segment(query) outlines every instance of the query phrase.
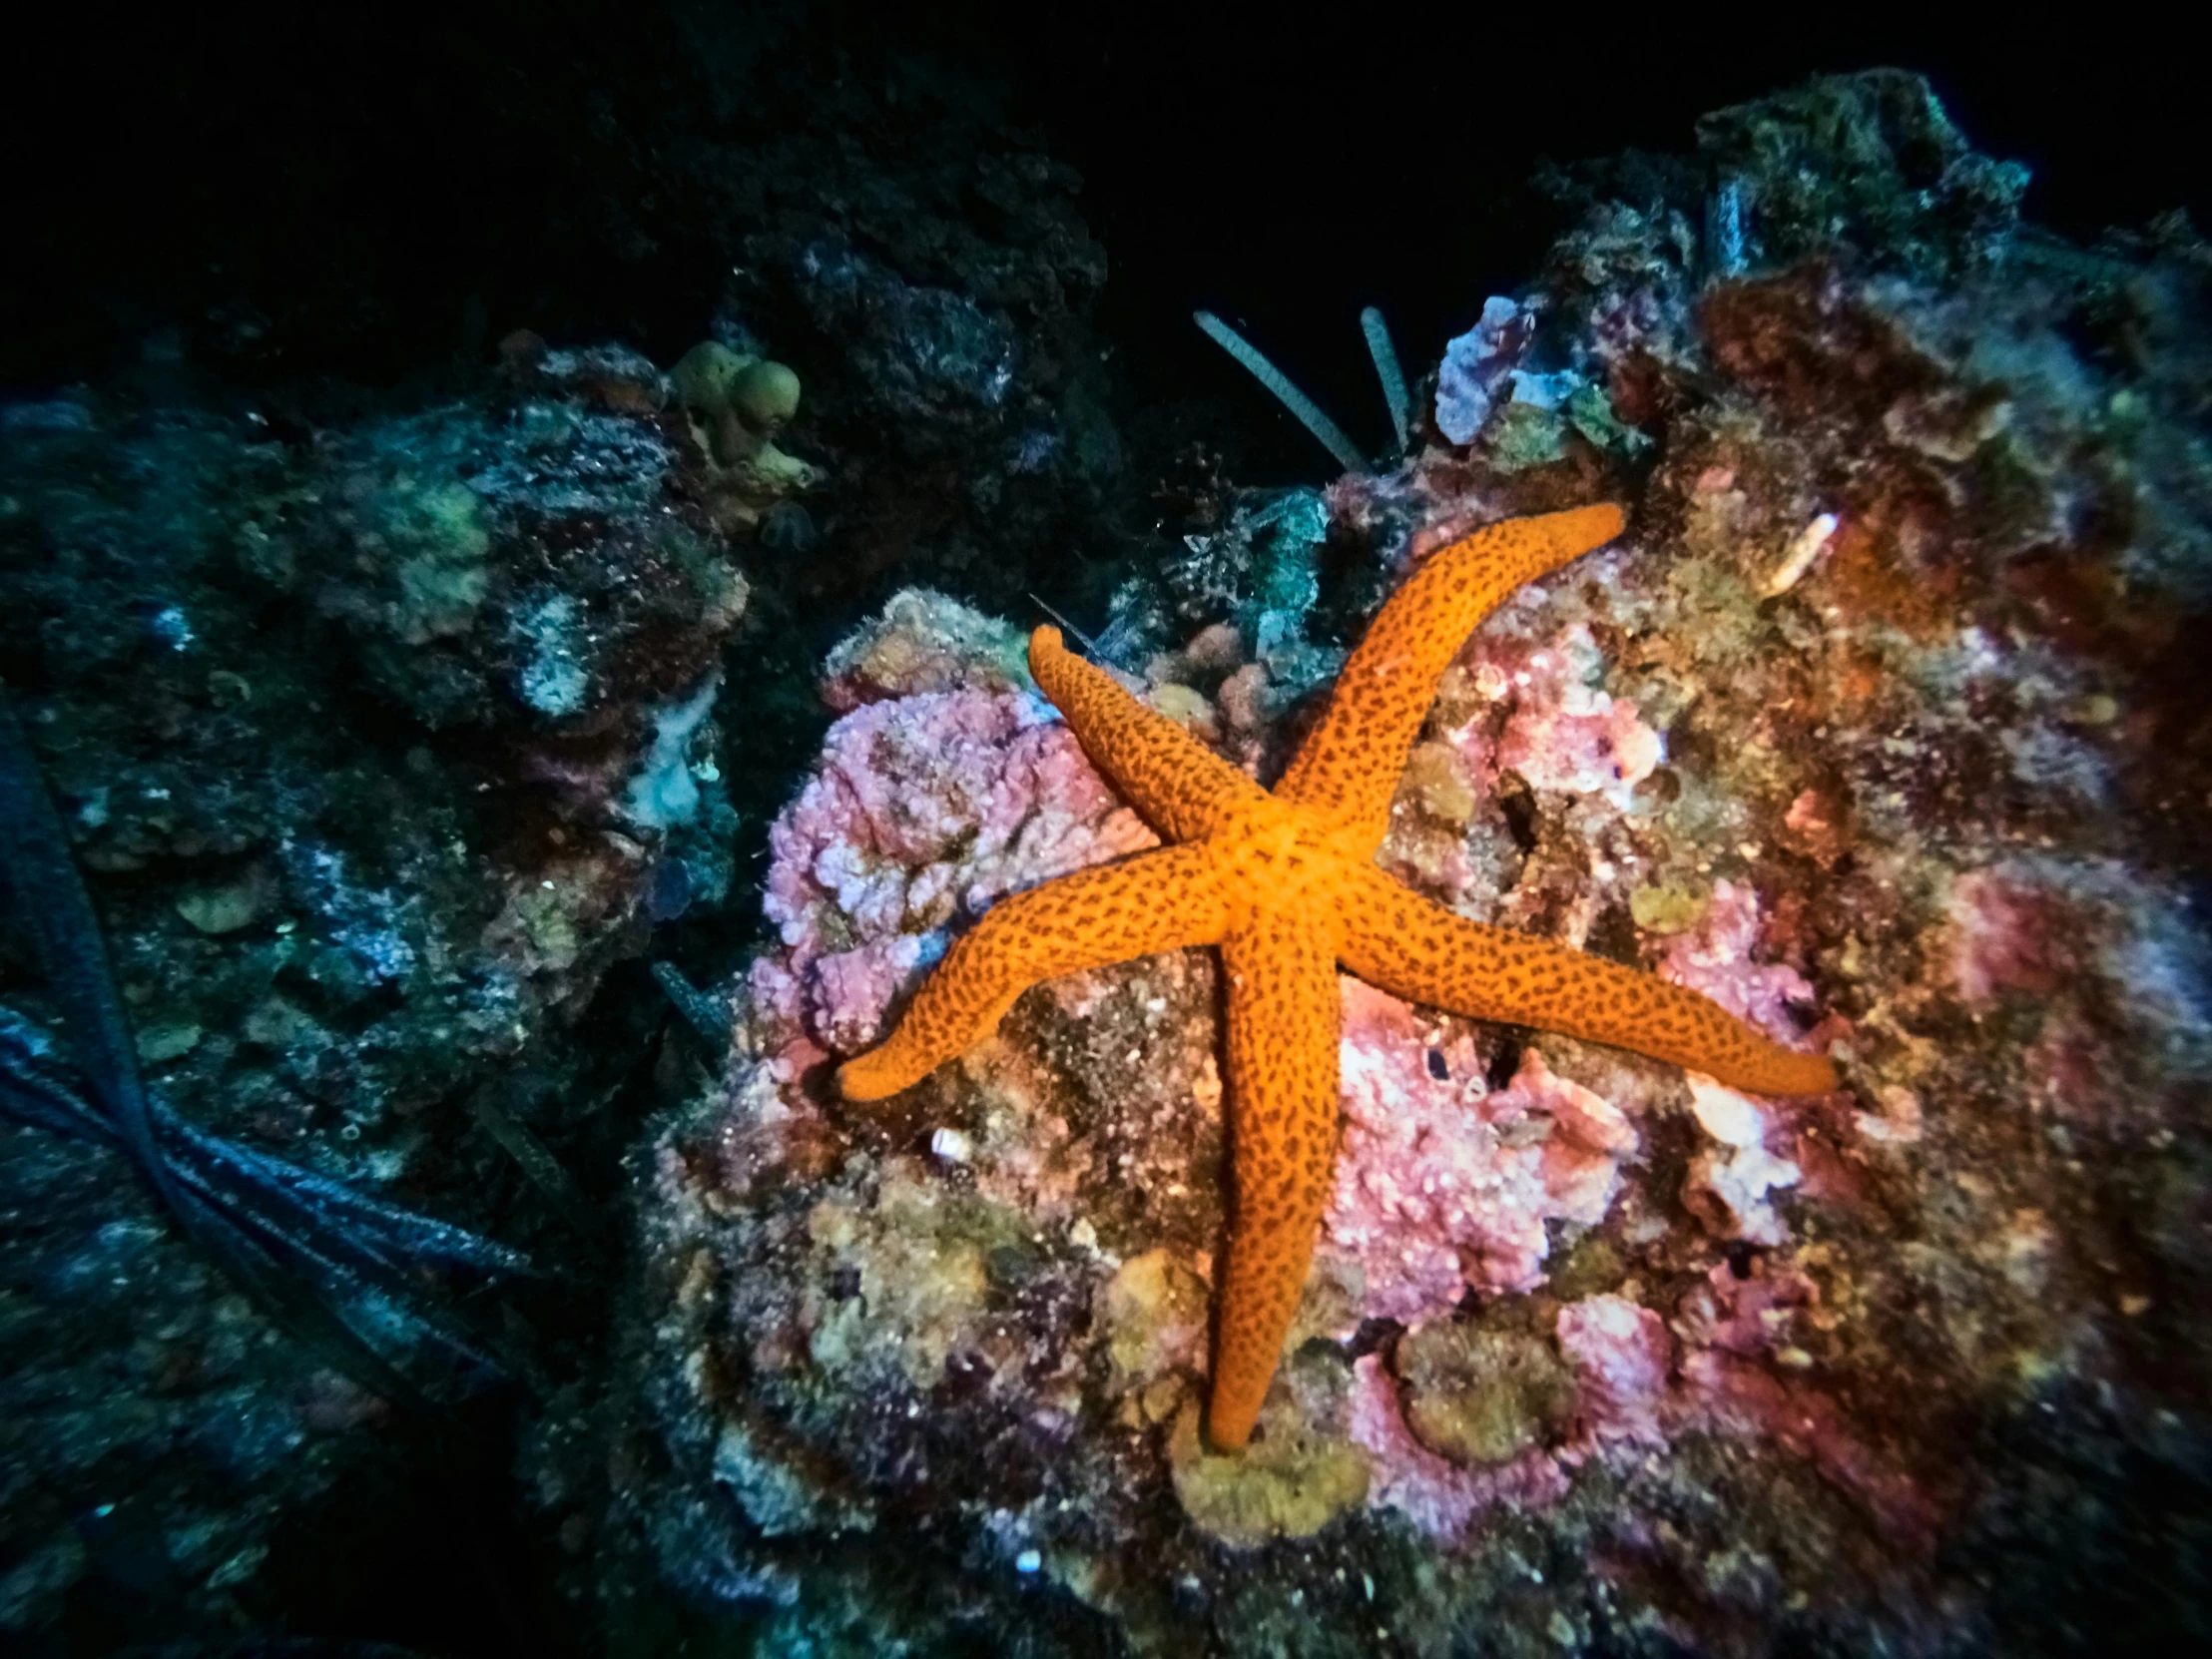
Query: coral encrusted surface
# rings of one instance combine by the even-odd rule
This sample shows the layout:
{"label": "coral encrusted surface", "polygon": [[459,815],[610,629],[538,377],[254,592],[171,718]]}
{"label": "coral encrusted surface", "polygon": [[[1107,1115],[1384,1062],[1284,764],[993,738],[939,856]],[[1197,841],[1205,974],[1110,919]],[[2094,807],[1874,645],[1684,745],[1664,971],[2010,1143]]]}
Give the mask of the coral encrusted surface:
{"label": "coral encrusted surface", "polygon": [[1760,1101],[1616,1051],[1437,1014],[1346,982],[1338,1179],[1300,1321],[1251,1449],[1215,1456],[1198,1427],[1226,1198],[1217,962],[1190,950],[1050,981],[963,1059],[879,1108],[838,1100],[830,1064],[871,1044],[948,940],[1001,895],[1152,842],[1024,676],[1015,630],[933,594],[905,593],[836,654],[826,691],[842,716],[773,835],[766,904],[781,941],[750,967],[723,1075],[664,1123],[637,1163],[642,1269],[616,1511],[675,1596],[807,1652],[1459,1653],[2084,1652],[2120,1633],[2205,1629],[2212,1051],[2202,864],[2212,794],[2202,635],[2212,604],[2212,255],[2182,223],[2086,250],[2019,222],[2022,171],[1974,156],[1918,79],[1876,72],[1721,113],[1659,194],[1626,200],[1602,169],[1576,181],[1587,212],[1527,290],[1492,297],[1428,383],[1426,442],[1394,473],[1346,476],[1320,495],[1339,597],[1256,630],[1233,607],[1127,672],[1156,705],[1268,780],[1315,708],[1283,629],[1341,647],[1380,594],[1460,529],[1502,516],[1614,499],[1629,511],[1622,540],[1517,595],[1466,645],[1409,760],[1381,861],[1432,899],[1693,985],[1777,1036],[1827,1046],[1849,1087],[1811,1102]]}

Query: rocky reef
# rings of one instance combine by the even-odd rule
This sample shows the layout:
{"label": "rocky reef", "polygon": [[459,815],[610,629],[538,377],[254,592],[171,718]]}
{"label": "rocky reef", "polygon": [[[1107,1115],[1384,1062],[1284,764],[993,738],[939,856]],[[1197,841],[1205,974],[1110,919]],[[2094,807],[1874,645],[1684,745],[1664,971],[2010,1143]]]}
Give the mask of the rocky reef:
{"label": "rocky reef", "polygon": [[[300,431],[194,400],[81,393],[0,408],[0,645],[16,709],[102,914],[118,988],[151,1091],[178,1118],[354,1191],[544,1247],[547,1268],[574,1262],[577,1199],[543,1141],[620,1154],[591,1105],[609,1086],[570,1031],[613,964],[640,950],[653,922],[718,900],[730,885],[732,813],[712,763],[723,650],[746,613],[749,584],[703,503],[703,461],[661,411],[663,375],[633,352],[550,356],[522,384]],[[0,1122],[5,1447],[0,1457],[0,1629],[29,1634],[67,1602],[111,1604],[93,1628],[129,1632],[137,1606],[220,1630],[241,1617],[287,1525],[364,1477],[403,1430],[376,1383],[315,1353],[168,1227],[119,1159],[10,1121]],[[360,1310],[377,1349],[434,1392],[465,1398],[499,1377],[493,1351],[452,1373],[402,1306]],[[24,912],[52,895],[17,885],[5,964],[11,1005],[47,1017]],[[536,1342],[514,1327],[504,1370],[530,1374]],[[468,1288],[408,1264],[434,1292],[459,1300]]]}
{"label": "rocky reef", "polygon": [[[2180,216],[2084,245],[2023,221],[2024,169],[1977,153],[1913,74],[1835,76],[1699,120],[1692,151],[1546,169],[1565,230],[1523,287],[1474,285],[1425,375],[1384,374],[1397,444],[1379,468],[1259,489],[1270,447],[1193,400],[1130,319],[1093,316],[1106,269],[1065,167],[984,75],[876,35],[863,9],[681,4],[632,19],[494,7],[434,50],[430,161],[485,141],[449,212],[348,198],[332,239],[267,236],[235,264],[184,210],[53,253],[0,375],[0,681],[20,732],[0,779],[0,1646],[35,1654],[344,1650],[649,1654],[2081,1654],[2212,1641],[2212,715],[2197,639],[2212,615],[2212,253]],[[879,1107],[841,1100],[833,1067],[878,1040],[951,941],[1008,894],[1156,844],[1028,677],[1029,595],[1131,690],[1257,779],[1275,779],[1382,599],[1466,528],[1601,500],[1623,505],[1625,536],[1512,598],[1463,648],[1405,765],[1381,862],[1431,900],[1692,986],[1774,1036],[1836,1057],[1843,1091],[1779,1103],[1583,1042],[1443,1015],[1343,979],[1341,1137],[1314,1272],[1255,1438],[1226,1457],[1201,1432],[1229,1191],[1218,961],[1194,949],[1051,980],[963,1058]],[[295,1194],[267,1241],[312,1268],[346,1216],[378,1216],[381,1279],[332,1273],[353,1352],[201,1248],[126,1133],[57,1136],[50,1107],[96,1043],[50,944],[59,896],[17,832],[29,781],[105,938],[86,980],[115,1001],[159,1135]],[[310,74],[276,88],[297,140],[192,187],[206,221],[295,202],[381,104],[309,123]]]}
{"label": "rocky reef", "polygon": [[[133,118],[180,135],[132,153],[82,238],[60,235],[65,186],[0,299],[0,673],[97,913],[148,1101],[168,1133],[274,1160],[332,1199],[455,1224],[526,1255],[537,1271],[501,1282],[398,1252],[398,1297],[350,1296],[358,1353],[320,1346],[199,1249],[125,1157],[0,1109],[0,1645],[42,1654],[359,1630],[433,1652],[594,1651],[550,1591],[553,1568],[596,1559],[591,1517],[514,1496],[510,1438],[604,1461],[597,1405],[624,1265],[625,1161],[648,1108],[700,1081],[679,1020],[721,1031],[728,1013],[678,969],[752,949],[761,840],[826,720],[810,685],[816,659],[893,569],[968,584],[995,602],[1082,590],[1085,552],[1116,544],[1120,454],[1090,314],[1106,266],[1074,206],[1079,183],[985,71],[806,5],[701,6],[465,9],[438,22],[351,14],[325,38],[281,15],[222,17],[160,68]],[[0,961],[0,1086],[84,1059],[21,908],[44,897],[12,867]]]}
{"label": "rocky reef", "polygon": [[1408,461],[1311,495],[1312,527],[1269,542],[1255,499],[1217,567],[1169,571],[1117,636],[1131,685],[1265,780],[1310,717],[1322,669],[1382,591],[1465,526],[1606,498],[1628,507],[1626,537],[1513,598],[1460,654],[1406,770],[1382,861],[1451,908],[1653,970],[1842,1061],[1845,1092],[1783,1105],[1576,1041],[1445,1018],[1347,981],[1338,1181],[1300,1321],[1250,1451],[1213,1456],[1198,1431],[1225,1196],[1216,963],[1195,950],[1065,977],[1026,995],[991,1040],[880,1109],[840,1102],[828,1063],[868,1046],[948,938],[1003,894],[1152,842],[1024,677],[1013,628],[933,594],[904,593],[836,653],[824,691],[841,716],[773,836],[766,904],[780,939],[730,988],[738,1018],[720,1077],[662,1122],[638,1162],[639,1280],[609,1471],[545,1455],[547,1502],[612,1518],[603,1592],[632,1619],[643,1574],[774,1650],[1259,1653],[1495,1652],[2086,1651],[2125,1632],[2205,1631],[2211,1023],[2201,850],[2212,812],[2212,737],[2193,640],[2212,605],[2205,335],[2212,257],[2184,223],[2079,249],[2018,221],[2022,171],[1975,156],[1917,78],[1875,72],[1709,116],[1691,159],[1561,177],[1583,214],[1528,289],[1494,297],[1421,388],[1426,425]]}

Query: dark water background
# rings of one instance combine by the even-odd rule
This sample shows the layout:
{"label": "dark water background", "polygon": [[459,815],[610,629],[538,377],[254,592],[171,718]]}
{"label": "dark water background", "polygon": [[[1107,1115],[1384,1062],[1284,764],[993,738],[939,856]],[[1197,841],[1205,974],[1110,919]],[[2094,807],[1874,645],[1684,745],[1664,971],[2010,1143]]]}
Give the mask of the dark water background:
{"label": "dark water background", "polygon": [[[2033,167],[2028,217],[2077,239],[2181,206],[2203,227],[2212,195],[2191,61],[2138,13],[2061,29],[1774,6],[1736,18],[1549,8],[1501,19],[1494,8],[1343,8],[1328,25],[1298,25],[1269,7],[1063,8],[1011,5],[906,8],[830,4],[760,8],[804,41],[785,73],[794,82],[927,52],[974,73],[1083,174],[1085,219],[1113,263],[1099,323],[1172,389],[1232,383],[1237,373],[1188,326],[1194,304],[1242,317],[1328,408],[1365,408],[1373,394],[1354,319],[1361,304],[1382,304],[1411,359],[1470,324],[1484,294],[1523,280],[1555,222],[1527,184],[1536,162],[1686,148],[1695,116],[1823,73],[1894,64],[1924,72],[1977,149]],[[325,8],[264,3],[169,9],[132,18],[89,6],[49,11],[12,25],[5,99],[7,270],[0,281],[0,381],[38,384],[94,372],[149,326],[246,293],[374,292],[379,318],[297,342],[286,372],[321,367],[380,381],[451,353],[469,294],[483,296],[494,335],[521,312],[548,335],[619,334],[666,361],[696,338],[702,293],[718,275],[689,264],[679,228],[643,268],[574,232],[580,203],[607,183],[606,158],[666,91],[675,7],[481,0],[474,4]]]}

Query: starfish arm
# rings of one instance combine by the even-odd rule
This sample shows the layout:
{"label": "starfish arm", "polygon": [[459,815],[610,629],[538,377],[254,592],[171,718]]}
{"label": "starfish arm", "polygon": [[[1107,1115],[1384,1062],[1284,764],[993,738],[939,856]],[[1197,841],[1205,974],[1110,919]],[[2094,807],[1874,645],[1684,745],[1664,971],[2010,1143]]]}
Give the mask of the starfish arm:
{"label": "starfish arm", "polygon": [[1230,809],[1262,799],[1261,787],[1175,723],[1133,697],[1101,669],[1064,649],[1058,629],[1040,626],[1031,636],[1028,661],[1037,683],[1064,716],[1090,759],[1147,822],[1171,840],[1196,840],[1214,832]]}
{"label": "starfish arm", "polygon": [[995,904],[973,928],[958,938],[912,999],[889,1038],[839,1067],[838,1082],[847,1099],[878,1101],[905,1089],[985,1036],[1026,989],[1050,977],[1184,946],[1218,942],[1227,928],[1227,907],[1210,855],[1202,845],[1169,845],[1060,877]]}
{"label": "starfish arm", "polygon": [[1371,851],[1387,830],[1389,807],[1414,740],[1434,699],[1437,683],[1476,626],[1515,589],[1619,535],[1624,523],[1618,506],[1600,505],[1490,524],[1435,553],[1388,599],[1346,664],[1322,719],[1275,790],[1279,798],[1312,806],[1340,825],[1361,830]]}
{"label": "starfish arm", "polygon": [[1221,1285],[1208,1431],[1218,1449],[1233,1450],[1245,1445],[1280,1360],[1283,1343],[1299,1306],[1320,1221],[1330,1194],[1338,1131],[1340,1007],[1335,965],[1326,948],[1295,914],[1262,912],[1224,944],[1234,1192],[1225,1273]]}
{"label": "starfish arm", "polygon": [[1466,920],[1410,892],[1378,869],[1363,870],[1344,908],[1344,962],[1352,972],[1393,995],[1482,1019],[1521,1024],[1600,1042],[1711,1075],[1728,1087],[1768,1095],[1817,1095],[1839,1087],[1834,1066],[1823,1056],[1790,1050],[1766,1037],[1709,998],[1651,975],[1552,942]]}

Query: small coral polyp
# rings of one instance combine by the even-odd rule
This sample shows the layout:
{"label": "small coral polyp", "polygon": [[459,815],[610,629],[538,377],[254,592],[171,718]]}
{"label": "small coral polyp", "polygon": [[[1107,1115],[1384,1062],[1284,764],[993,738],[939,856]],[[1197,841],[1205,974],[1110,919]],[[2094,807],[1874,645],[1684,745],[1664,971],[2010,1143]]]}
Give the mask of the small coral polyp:
{"label": "small coral polyp", "polygon": [[773,440],[798,413],[801,393],[800,377],[789,365],[738,351],[716,340],[695,345],[677,364],[672,375],[677,402],[705,465],[706,498],[715,526],[726,534],[751,533],[779,502],[822,482],[822,470],[781,450]]}

